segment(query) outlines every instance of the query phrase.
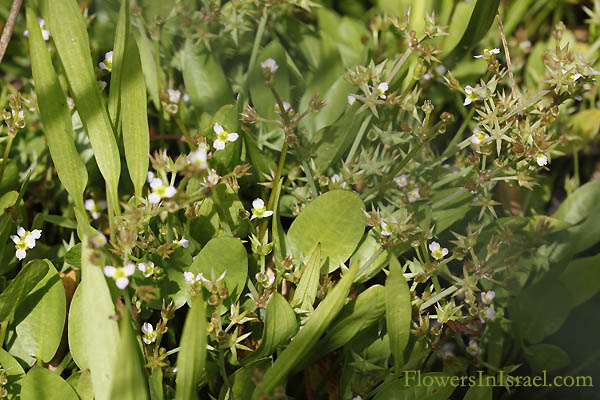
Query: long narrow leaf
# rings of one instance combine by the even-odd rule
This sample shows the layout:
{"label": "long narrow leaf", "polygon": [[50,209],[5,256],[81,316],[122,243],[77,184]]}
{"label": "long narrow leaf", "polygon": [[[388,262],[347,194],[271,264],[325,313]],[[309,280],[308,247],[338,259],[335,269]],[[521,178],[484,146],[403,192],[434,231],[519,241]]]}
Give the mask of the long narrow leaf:
{"label": "long narrow leaf", "polygon": [[386,280],[385,286],[386,290],[385,296],[386,312],[386,322],[389,339],[390,349],[394,358],[394,363],[396,372],[400,371],[403,360],[403,351],[408,343],[412,313],[409,287],[403,275],[402,268],[395,257],[391,255],[389,267],[390,272]]}
{"label": "long narrow leaf", "polygon": [[130,11],[129,0],[122,0],[116,31],[113,49],[112,69],[111,74],[108,108],[109,114],[114,127],[118,129],[120,119],[121,99],[120,95],[123,70],[126,66],[125,61],[125,53],[130,30]]}

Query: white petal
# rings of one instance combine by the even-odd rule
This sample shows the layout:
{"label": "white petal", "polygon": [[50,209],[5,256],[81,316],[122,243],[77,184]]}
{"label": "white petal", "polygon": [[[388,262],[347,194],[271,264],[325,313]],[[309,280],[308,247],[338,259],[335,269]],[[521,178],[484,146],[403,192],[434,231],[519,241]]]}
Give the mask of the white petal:
{"label": "white petal", "polygon": [[128,278],[124,277],[122,278],[120,278],[115,281],[116,285],[119,289],[124,289],[128,286],[129,280]]}
{"label": "white petal", "polygon": [[184,279],[187,284],[193,284],[195,280],[195,275],[191,272],[187,271],[189,272],[184,272]]}
{"label": "white petal", "polygon": [[169,186],[166,188],[166,192],[165,197],[169,198],[173,197],[176,193],[177,191],[175,187],[173,186]]}
{"label": "white petal", "polygon": [[11,235],[10,238],[14,241],[12,242],[16,243],[20,242],[21,238],[20,238],[16,235]]}
{"label": "white petal", "polygon": [[149,322],[148,324],[147,322],[143,324],[141,329],[143,334],[149,333],[154,331],[153,327]]}
{"label": "white petal", "polygon": [[229,133],[228,137],[228,141],[231,142],[233,142],[237,140],[239,136],[237,133],[233,132],[234,133]]}
{"label": "white petal", "polygon": [[253,214],[250,219],[252,220],[258,217],[254,214]]}
{"label": "white petal", "polygon": [[105,266],[104,269],[104,274],[109,277],[113,277],[116,271],[116,268],[112,266]]}
{"label": "white petal", "polygon": [[252,202],[252,204],[253,208],[260,209],[260,208],[264,208],[264,201],[262,199],[258,198]]}
{"label": "white petal", "polygon": [[43,29],[42,32],[42,36],[44,40],[44,41],[48,41],[50,37],[50,32],[47,30]]}
{"label": "white petal", "polygon": [[215,123],[213,127],[214,132],[218,134],[224,131],[223,127],[218,123]]}
{"label": "white petal", "polygon": [[151,203],[155,204],[160,202],[161,198],[155,193],[151,193],[148,197],[148,201]]}
{"label": "white petal", "polygon": [[143,263],[139,263],[137,266],[138,270],[142,272],[146,271],[145,270],[145,264]]}
{"label": "white petal", "polygon": [[432,251],[439,250],[440,248],[440,244],[434,241],[429,244],[429,250]]}
{"label": "white petal", "polygon": [[34,229],[31,233],[35,240],[40,239],[42,231],[38,229]]}
{"label": "white petal", "polygon": [[378,90],[380,90],[384,92],[388,90],[388,84],[387,82],[383,82],[378,85]]}
{"label": "white petal", "polygon": [[179,244],[181,247],[188,248],[189,244],[189,240],[185,239],[181,239],[179,242]]}
{"label": "white petal", "polygon": [[123,271],[125,272],[127,276],[130,276],[134,274],[135,270],[135,266],[133,263],[129,263],[123,267]]}
{"label": "white petal", "polygon": [[20,260],[24,259],[26,256],[26,251],[24,250],[17,250],[16,253],[16,258]]}
{"label": "white petal", "polygon": [[105,64],[104,62],[100,62],[99,65],[99,67],[103,70],[108,70],[108,69]]}
{"label": "white petal", "polygon": [[18,227],[17,230],[17,234],[21,237],[23,237],[26,231],[25,230],[23,227]]}
{"label": "white petal", "polygon": [[470,98],[466,97],[464,102],[463,105],[465,106],[471,104],[472,102]]}
{"label": "white petal", "polygon": [[158,178],[154,178],[150,183],[150,187],[153,189],[155,189],[163,185],[162,179]]}
{"label": "white petal", "polygon": [[149,171],[147,174],[147,181],[150,182],[153,180],[155,176],[153,172]]}
{"label": "white petal", "polygon": [[356,100],[356,98],[352,95],[348,95],[347,100],[349,105],[351,106]]}
{"label": "white petal", "polygon": [[448,254],[448,250],[447,248],[443,248],[442,251],[442,255],[445,256]]}
{"label": "white petal", "polygon": [[273,215],[273,211],[265,211],[263,215],[263,217],[271,217],[269,216]]}
{"label": "white petal", "polygon": [[108,61],[112,61],[113,57],[113,51],[110,51],[105,54],[105,60]]}
{"label": "white petal", "polygon": [[94,209],[95,201],[92,199],[87,199],[84,204],[86,210],[90,211],[93,207]]}
{"label": "white petal", "polygon": [[217,140],[214,141],[213,146],[216,150],[223,150],[225,147],[225,142],[221,141],[217,139]]}

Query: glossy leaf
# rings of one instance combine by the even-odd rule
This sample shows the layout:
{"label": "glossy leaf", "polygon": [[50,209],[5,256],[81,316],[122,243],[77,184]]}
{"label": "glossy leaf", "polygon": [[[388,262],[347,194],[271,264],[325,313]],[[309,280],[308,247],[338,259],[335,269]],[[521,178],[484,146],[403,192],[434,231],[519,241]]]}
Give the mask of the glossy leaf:
{"label": "glossy leaf", "polygon": [[364,205],[360,197],[352,192],[343,190],[333,190],[320,196],[307,205],[293,222],[287,234],[289,251],[294,258],[307,257],[313,252],[319,242],[321,246],[321,257],[322,263],[328,263],[329,272],[334,271],[351,256],[362,237],[364,233],[365,222],[363,214]]}
{"label": "glossy leaf", "polygon": [[[363,238],[357,249],[351,259],[351,263],[358,261],[360,261],[361,267],[370,261],[375,254],[381,250],[381,246],[379,243],[379,234],[376,229],[371,229]],[[365,282],[376,274],[388,265],[389,258],[389,254],[387,250],[383,250],[364,272],[357,276],[356,281],[359,282]]]}
{"label": "glossy leaf", "polygon": [[571,306],[575,307],[584,303],[597,294],[600,290],[600,255],[582,258],[571,261],[561,275],[559,281],[563,283],[569,292],[571,297]]}
{"label": "glossy leaf", "polygon": [[186,88],[190,96],[191,102],[203,112],[214,113],[222,106],[233,102],[233,94],[225,75],[221,67],[215,60],[212,53],[207,49],[202,42],[196,43],[192,38],[186,40],[184,48],[183,77]]}
{"label": "glossy leaf", "polygon": [[18,192],[14,191],[9,191],[0,197],[0,215],[4,214],[6,208],[14,206],[17,200],[19,195]]}
{"label": "glossy leaf", "polygon": [[554,218],[559,219],[572,224],[576,224],[580,222],[589,215],[594,206],[600,203],[600,180],[595,180],[583,185],[570,195],[560,206],[553,216]]}
{"label": "glossy leaf", "polygon": [[191,400],[197,398],[196,389],[196,385],[205,366],[207,338],[206,333],[207,326],[206,317],[206,306],[204,301],[201,296],[196,296],[193,300],[184,324],[183,331],[180,342],[180,348],[177,359],[176,394],[175,400]]}
{"label": "glossy leaf", "polygon": [[56,373],[44,368],[36,366],[29,371],[22,382],[21,400],[54,400],[58,399],[65,400],[79,400],[79,398],[71,386]]}
{"label": "glossy leaf", "polygon": [[49,270],[49,264],[45,262],[31,262],[25,266],[0,294],[0,320],[3,323],[8,322],[16,308],[33,289],[47,274]]}
{"label": "glossy leaf", "polygon": [[86,368],[85,370],[77,372],[73,374],[68,378],[67,377],[67,382],[72,386],[81,400],[94,400],[93,388],[92,384],[90,371]]}
{"label": "glossy leaf", "polygon": [[342,278],[327,295],[310,316],[303,327],[284,351],[280,353],[276,361],[265,373],[262,381],[256,388],[253,393],[252,399],[258,399],[261,393],[269,393],[276,387],[281,384],[288,375],[296,366],[308,353],[318,341],[320,337],[341,310],[358,270],[358,264],[354,263],[345,273]]}
{"label": "glossy leaf", "polygon": [[3,349],[0,348],[0,364],[6,375],[7,382],[4,386],[8,393],[8,400],[18,399],[21,391],[22,380],[25,376],[25,372],[19,362],[11,355]]}
{"label": "glossy leaf", "polygon": [[394,363],[396,371],[400,371],[403,361],[403,352],[408,343],[412,318],[412,310],[410,293],[408,285],[403,275],[403,270],[396,257],[390,256],[389,273],[385,283],[385,298],[386,324],[388,333],[391,352],[394,358]]}
{"label": "glossy leaf", "polygon": [[321,248],[319,243],[302,271],[302,275],[295,291],[294,296],[291,302],[291,306],[306,310],[312,310],[313,304],[315,300],[319,286],[320,271],[321,263]]}

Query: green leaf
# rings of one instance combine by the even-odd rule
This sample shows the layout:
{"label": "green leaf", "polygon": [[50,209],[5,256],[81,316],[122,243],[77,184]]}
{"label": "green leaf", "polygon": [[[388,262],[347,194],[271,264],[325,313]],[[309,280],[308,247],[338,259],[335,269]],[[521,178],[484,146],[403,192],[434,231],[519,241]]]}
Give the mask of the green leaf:
{"label": "green leaf", "polygon": [[359,196],[352,192],[343,190],[333,190],[320,196],[307,205],[293,222],[287,234],[290,254],[297,260],[312,254],[318,243],[321,243],[321,261],[328,264],[329,272],[334,271],[351,256],[362,237],[364,233],[365,222],[363,214],[364,205]]}
{"label": "green leaf", "polygon": [[22,269],[16,277],[11,280],[6,288],[0,294],[0,322],[7,323],[12,317],[15,310],[21,303],[24,299],[33,289],[47,274],[49,270],[49,264],[45,262],[30,262]]}
{"label": "green leaf", "polygon": [[81,400],[94,400],[93,388],[92,384],[90,370],[86,369],[73,374],[68,378],[67,377],[67,382],[72,386],[78,395]]}
{"label": "green leaf", "polygon": [[538,343],[546,337],[558,331],[565,321],[568,315],[571,305],[571,300],[570,295],[566,288],[560,283],[556,281],[544,280],[525,288],[511,303],[509,307],[509,317],[515,321],[514,327],[517,333],[524,339],[532,343]]}
{"label": "green leaf", "polygon": [[421,374],[420,371],[409,371],[407,376],[392,382],[374,397],[374,400],[394,400],[398,399],[407,400],[448,400],[456,387],[450,384],[452,378],[460,378],[438,373],[429,373]]}
{"label": "green leaf", "polygon": [[560,369],[569,365],[570,361],[568,354],[559,347],[551,344],[539,343],[541,344],[535,344],[524,349],[524,354],[534,374],[537,374],[543,371],[552,371]]}
{"label": "green leaf", "polygon": [[191,400],[197,398],[196,389],[196,385],[205,366],[206,358],[206,348],[207,342],[206,331],[207,327],[206,316],[206,307],[201,295],[193,299],[191,308],[186,318],[180,342],[180,351],[178,352],[177,363],[178,372],[176,378],[176,400]]}
{"label": "green leaf", "polygon": [[151,374],[150,379],[150,396],[151,400],[164,400],[163,385],[163,375],[161,367],[154,367]]}
{"label": "green leaf", "polygon": [[[381,250],[381,246],[379,242],[379,234],[376,229],[371,229],[363,238],[357,249],[352,256],[351,263],[360,261],[361,267],[370,261],[373,256],[379,251]],[[369,268],[357,276],[356,282],[365,282],[374,276],[386,266],[388,265],[389,255],[388,250],[383,250],[379,256],[370,264]]]}
{"label": "green leaf", "polygon": [[19,194],[18,192],[14,191],[9,191],[0,197],[0,215],[3,215],[7,207],[8,208],[14,206],[18,198]]}
{"label": "green leaf", "polygon": [[81,256],[82,246],[80,242],[69,249],[65,255],[64,258],[65,263],[67,263],[77,268],[81,268]]}
{"label": "green leaf", "polygon": [[345,300],[348,295],[351,286],[358,271],[358,264],[354,263],[350,268],[309,317],[303,327],[283,352],[278,357],[274,364],[265,373],[262,381],[256,388],[253,393],[252,399],[258,399],[262,393],[269,393],[279,385],[315,345],[325,330],[331,323],[343,307]]}
{"label": "green leaf", "polygon": [[17,346],[24,350],[25,354],[18,354],[22,359],[35,358],[44,362],[49,362],[55,354],[61,341],[65,323],[66,313],[66,300],[64,288],[58,273],[52,264],[47,260],[34,260],[31,264],[46,264],[49,268],[46,274],[29,293],[16,309],[14,319]]}
{"label": "green leaf", "polygon": [[448,56],[443,59],[444,64],[448,67],[452,67],[466,55],[469,55],[471,51],[483,38],[488,31],[494,21],[498,8],[500,0],[478,0],[472,13],[467,27],[460,41]]}
{"label": "green leaf", "polygon": [[218,400],[232,399],[239,400],[250,400],[252,395],[252,390],[256,387],[255,380],[256,375],[265,371],[270,365],[271,361],[267,359],[255,362],[250,365],[237,369],[229,378],[231,386],[231,390],[229,394],[230,397],[226,397],[227,389],[226,385],[222,385]]}
{"label": "green leaf", "polygon": [[30,56],[37,100],[51,156],[61,182],[69,194],[73,199],[81,214],[86,215],[83,198],[84,191],[86,187],[88,178],[86,167],[75,146],[73,129],[71,121],[71,116],[66,99],[52,64],[51,58],[41,32],[35,13],[28,6],[27,11],[27,24],[29,32]]}
{"label": "green leaf", "polygon": [[47,2],[51,35],[67,77],[77,110],[86,129],[98,167],[107,184],[107,193],[109,205],[115,212],[120,213],[120,208],[118,200],[118,185],[120,173],[120,161],[119,152],[110,120],[99,91],[90,54],[89,38],[86,29],[86,22],[76,1],[72,0],[53,0]]}
{"label": "green leaf", "polygon": [[403,353],[408,343],[412,318],[412,309],[410,292],[406,281],[403,275],[403,270],[396,257],[391,256],[389,267],[390,271],[385,283],[385,299],[386,323],[389,339],[390,349],[394,359],[395,370],[399,372],[403,362]]}
{"label": "green leaf", "polygon": [[442,50],[444,55],[448,54],[451,50],[455,48],[464,34],[476,2],[470,1],[472,2],[460,2],[456,3],[448,28],[448,34],[443,42],[443,46]]}
{"label": "green leaf", "polygon": [[319,286],[319,282],[321,262],[321,247],[318,243],[316,248],[313,252],[303,271],[299,282],[291,302],[291,306],[306,310],[312,310]]}
{"label": "green leaf", "polygon": [[0,183],[0,195],[4,195],[9,191],[19,188],[19,168],[14,160],[9,159],[6,161],[6,165],[4,175]]}
{"label": "green leaf", "polygon": [[224,73],[220,66],[215,60],[210,51],[206,48],[202,42],[195,43],[192,38],[186,40],[184,48],[183,77],[186,89],[189,93],[191,102],[203,112],[214,113],[223,105],[232,103],[234,99],[232,91]]}
{"label": "green leaf", "polygon": [[121,93],[121,114],[124,151],[130,177],[134,185],[136,196],[141,197],[143,187],[147,178],[150,146],[147,113],[147,105],[146,90],[139,52],[134,38],[130,35],[127,41],[127,46],[124,56],[124,67],[122,72]]}
{"label": "green leaf", "polygon": [[[81,370],[89,369],[89,364],[87,356],[87,351],[85,338],[82,333],[86,329],[84,318],[85,314],[82,302],[82,285],[78,285],[75,290],[70,304],[68,316],[68,335],[69,349],[74,361]],[[81,264],[81,251],[79,264]]]}
{"label": "green leaf", "polygon": [[135,36],[136,43],[139,49],[141,62],[144,78],[149,95],[156,109],[160,109],[160,102],[155,59],[152,42],[150,40],[144,27],[144,22],[139,18],[134,18],[135,23],[134,26],[138,29],[133,29],[131,33]]}
{"label": "green leaf", "polygon": [[245,365],[247,365],[263,357],[267,357],[274,353],[277,348],[292,337],[298,330],[298,325],[295,313],[286,299],[280,294],[275,292],[268,301],[262,337],[260,344],[257,350],[241,362]]}
{"label": "green leaf", "polygon": [[44,368],[36,366],[29,371],[23,380],[22,385],[21,400],[53,400],[57,399],[66,400],[80,400],[71,386],[56,373]]}
{"label": "green leaf", "polygon": [[324,7],[317,8],[317,14],[319,29],[323,30],[329,34],[333,39],[337,46],[345,67],[351,68],[358,64],[362,64],[366,57],[365,46],[362,41],[362,37],[369,34],[363,23],[348,17],[340,17],[334,12]]}
{"label": "green leaf", "polygon": [[554,218],[562,220],[571,224],[577,224],[590,215],[590,211],[598,204],[600,203],[600,180],[595,180],[583,185],[570,195],[560,206],[553,216]]}
{"label": "green leaf", "polygon": [[127,82],[123,75],[123,71],[127,66],[125,59],[125,54],[131,26],[130,23],[130,4],[129,0],[122,0],[117,24],[113,48],[113,55],[109,94],[108,107],[109,115],[111,119],[112,123],[115,128],[120,125],[122,100],[121,93],[121,84]]}
{"label": "green leaf", "polygon": [[225,284],[229,291],[229,298],[233,301],[237,301],[245,286],[248,272],[248,260],[246,251],[239,238],[225,237],[211,239],[195,258],[189,270],[195,274],[202,273],[205,278],[210,279],[214,275],[215,279],[225,272]]}
{"label": "green leaf", "polygon": [[471,386],[467,392],[463,400],[493,400],[493,387],[489,386]]}
{"label": "green leaf", "polygon": [[6,385],[4,385],[8,392],[8,400],[18,399],[21,392],[22,381],[25,376],[25,373],[22,367],[16,359],[3,349],[0,348],[0,365],[6,375],[7,381]]}
{"label": "green leaf", "polygon": [[117,361],[114,367],[113,378],[111,382],[111,387],[110,396],[111,400],[141,400],[149,398],[148,392],[147,375],[145,372],[143,356],[141,350],[138,337],[134,332],[131,322],[130,311],[125,307],[121,313],[120,330],[120,341],[118,345],[117,356]]}
{"label": "green leaf", "polygon": [[571,306],[575,307],[584,303],[597,294],[600,290],[600,255],[582,258],[571,261],[561,275],[559,281],[565,285],[571,296]]}

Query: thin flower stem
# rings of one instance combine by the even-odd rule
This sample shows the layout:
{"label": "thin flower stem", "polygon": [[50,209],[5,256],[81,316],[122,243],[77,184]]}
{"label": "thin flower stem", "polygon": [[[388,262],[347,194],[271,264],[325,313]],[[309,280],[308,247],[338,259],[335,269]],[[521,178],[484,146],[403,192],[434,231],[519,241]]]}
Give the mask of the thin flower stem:
{"label": "thin flower stem", "polygon": [[[277,169],[275,177],[272,182],[273,184],[267,205],[267,210],[272,210],[273,205],[275,198],[275,190],[276,186],[281,178],[281,176],[287,153],[288,147],[288,141],[284,142]],[[262,220],[259,230],[259,238],[263,237],[268,221],[265,219]]]}
{"label": "thin flower stem", "polygon": [[10,12],[0,38],[0,63],[1,63],[6,51],[11,38],[18,15],[22,4],[23,0],[13,0],[11,7]]}
{"label": "thin flower stem", "polygon": [[347,156],[346,160],[346,164],[351,162],[356,152],[369,125],[371,119],[373,115],[369,114],[363,122],[355,138],[351,148]]}
{"label": "thin flower stem", "polygon": [[183,134],[187,143],[192,151],[196,151],[197,147],[192,138],[189,132],[185,126],[181,118],[178,117],[174,119],[177,125]]}
{"label": "thin flower stem", "polygon": [[312,174],[311,170],[306,160],[302,160],[301,163],[302,168],[304,171],[308,181],[310,187],[315,197],[316,198],[319,194],[315,183]]}
{"label": "thin flower stem", "polygon": [[2,181],[7,163],[8,162],[8,158],[12,145],[13,141],[15,137],[14,135],[9,135],[8,140],[8,142],[5,148],[4,155],[2,161],[2,165],[0,169],[0,182]]}

